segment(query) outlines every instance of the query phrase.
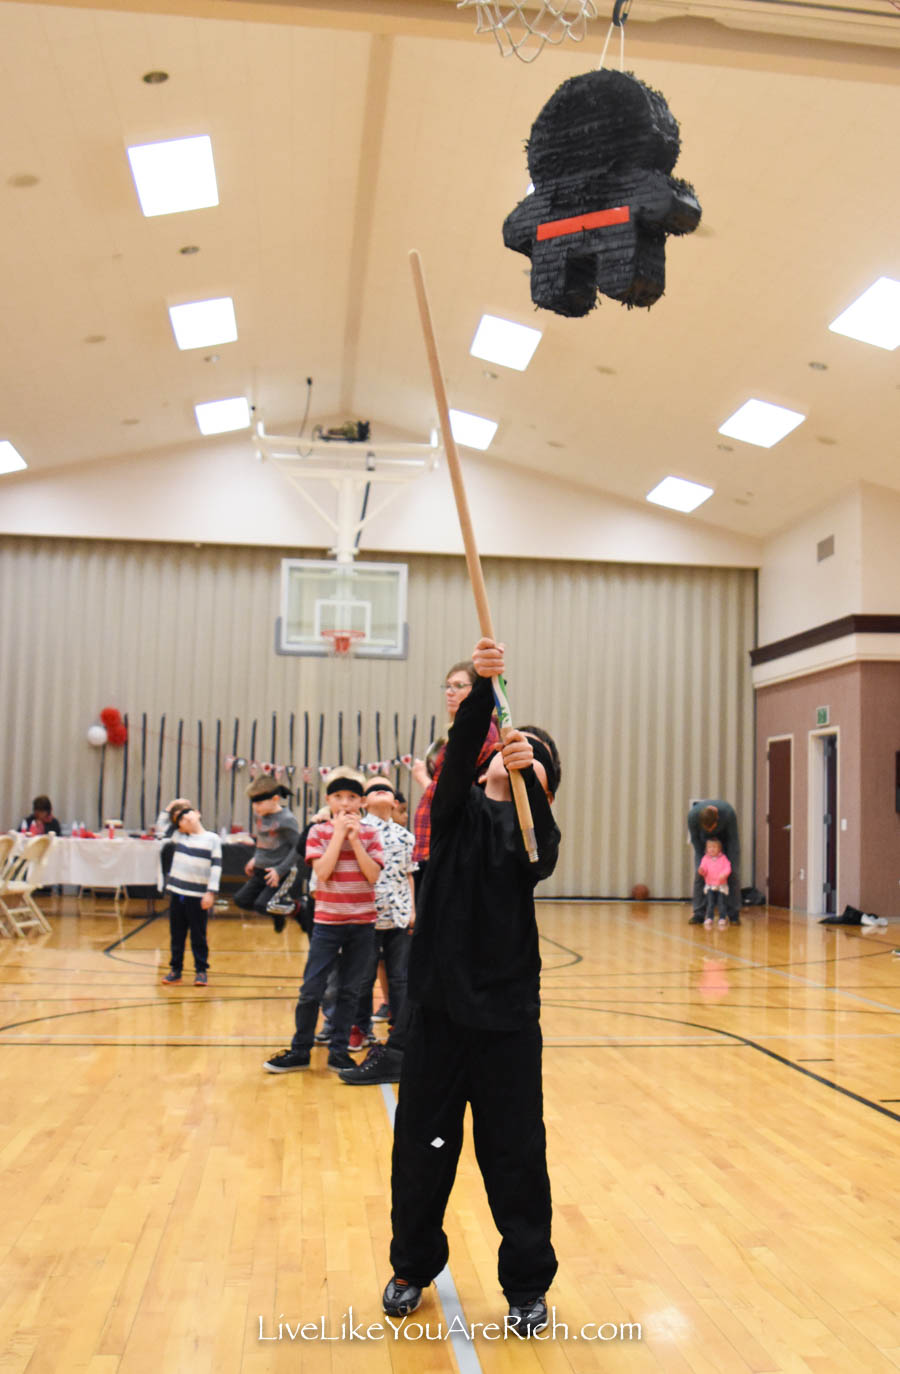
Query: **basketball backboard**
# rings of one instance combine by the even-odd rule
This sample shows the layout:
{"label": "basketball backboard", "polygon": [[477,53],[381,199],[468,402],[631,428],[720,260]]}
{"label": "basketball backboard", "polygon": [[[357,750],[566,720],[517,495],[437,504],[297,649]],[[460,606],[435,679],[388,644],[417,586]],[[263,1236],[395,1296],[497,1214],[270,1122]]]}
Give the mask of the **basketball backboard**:
{"label": "basketball backboard", "polygon": [[347,633],[352,637],[352,651],[355,657],[406,659],[409,632],[406,621],[407,595],[407,564],[372,562],[349,564],[325,560],[283,559],[282,563],[280,615],[276,625],[276,651],[281,654],[324,657],[333,651],[334,632]]}

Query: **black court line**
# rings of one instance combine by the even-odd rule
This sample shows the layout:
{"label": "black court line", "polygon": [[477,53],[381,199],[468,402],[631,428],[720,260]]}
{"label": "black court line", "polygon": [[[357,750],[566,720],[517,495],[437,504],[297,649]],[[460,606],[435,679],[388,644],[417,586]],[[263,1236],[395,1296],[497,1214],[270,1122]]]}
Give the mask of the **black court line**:
{"label": "black court line", "polygon": [[[663,1017],[649,1013],[625,1012],[616,1010],[614,1014],[684,1026],[723,1036],[740,1044],[748,1047],[842,1095],[891,1119],[900,1122],[900,1113],[889,1110],[879,1102],[857,1093],[802,1066],[799,1061],[792,1060],[743,1035],[722,1029],[676,1018]],[[545,1002],[544,1005],[566,1008],[568,1004],[556,1002]],[[622,1046],[602,1047],[595,1048],[628,1048],[627,1044]],[[590,1008],[587,1010],[603,1010],[603,1008]]]}
{"label": "black court line", "polygon": [[[132,1011],[138,1009],[155,1008],[186,1005],[195,1007],[214,1002],[225,1002],[229,1004],[243,1002],[277,1001],[282,1002],[296,1002],[296,995],[292,993],[283,997],[265,995],[223,998],[201,994],[188,999],[167,997],[160,997],[148,1002],[131,1002],[92,1008],[81,1008],[61,1013],[52,1013],[45,1016],[30,1018],[0,1026],[0,1034],[25,1026],[40,1024],[46,1021],[114,1012]],[[18,1043],[0,1041],[0,1045]],[[131,1042],[121,1041],[125,1045]],[[138,1048],[140,1042],[135,1042]]]}

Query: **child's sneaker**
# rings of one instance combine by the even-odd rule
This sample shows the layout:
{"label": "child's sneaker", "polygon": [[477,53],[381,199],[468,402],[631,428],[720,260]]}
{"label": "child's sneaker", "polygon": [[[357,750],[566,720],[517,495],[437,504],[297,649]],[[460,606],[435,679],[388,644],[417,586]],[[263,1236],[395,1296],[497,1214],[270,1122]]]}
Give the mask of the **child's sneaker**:
{"label": "child's sneaker", "polygon": [[264,1063],[264,1068],[268,1071],[274,1073],[282,1073],[302,1070],[308,1068],[310,1063],[310,1054],[309,1050],[301,1051],[296,1051],[288,1049],[272,1056]]}
{"label": "child's sneaker", "polygon": [[272,916],[275,933],[281,933],[285,928],[287,917],[293,914],[296,906],[295,900],[290,896],[290,890],[296,881],[298,869],[295,864],[288,872],[267,904],[266,910]]}
{"label": "child's sneaker", "polygon": [[355,1024],[350,1031],[348,1048],[351,1052],[361,1049],[365,1042],[365,1036],[361,1029]]}
{"label": "child's sneaker", "polygon": [[334,1072],[356,1068],[356,1063],[346,1051],[331,1051],[328,1056],[327,1065],[328,1069]]}
{"label": "child's sneaker", "polygon": [[314,1035],[314,1044],[319,1045],[326,1045],[330,1044],[332,1033],[331,1028],[326,1022],[319,1031]]}
{"label": "child's sneaker", "polygon": [[161,980],[163,984],[171,984],[180,983],[182,979],[181,971],[170,969]]}
{"label": "child's sneaker", "polygon": [[371,1019],[375,1022],[382,1022],[390,1020],[390,1006],[386,1003],[382,1003],[378,1010],[374,1012]]}
{"label": "child's sneaker", "polygon": [[723,916],[721,916],[718,921],[718,925],[719,929],[725,929],[729,926],[729,922],[727,918]]}
{"label": "child's sneaker", "polygon": [[196,971],[194,982],[194,985],[200,987],[206,987],[208,983],[208,978],[206,970]]}
{"label": "child's sneaker", "polygon": [[418,1285],[393,1275],[384,1291],[382,1301],[383,1310],[386,1315],[398,1318],[404,1318],[418,1308],[422,1299],[422,1289]]}
{"label": "child's sneaker", "polygon": [[712,917],[708,917],[703,921],[704,928],[709,930],[713,928],[713,921]]}
{"label": "child's sneaker", "polygon": [[339,1073],[342,1082],[352,1085],[379,1085],[399,1082],[402,1068],[402,1051],[388,1048],[385,1044],[379,1044],[371,1049],[363,1062]]}

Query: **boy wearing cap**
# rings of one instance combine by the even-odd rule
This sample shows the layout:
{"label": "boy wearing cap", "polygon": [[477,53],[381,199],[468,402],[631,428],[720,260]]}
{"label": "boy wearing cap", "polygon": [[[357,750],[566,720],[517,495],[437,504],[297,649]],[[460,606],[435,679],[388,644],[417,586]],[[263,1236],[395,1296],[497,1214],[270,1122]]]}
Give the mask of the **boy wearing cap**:
{"label": "boy wearing cap", "polygon": [[[471,1104],[475,1147],[493,1218],[501,1236],[498,1276],[509,1306],[505,1332],[529,1337],[547,1323],[546,1291],[558,1268],[551,1240],[551,1205],[542,1099],[539,938],[534,909],[534,886],[555,868],[560,837],[550,808],[561,774],[557,748],[547,732],[530,726],[508,732],[500,753],[493,754],[476,787],[471,782],[494,706],[490,678],[504,671],[503,647],[483,637],[472,654],[477,679],[458,710],[432,804],[431,854],[419,898],[409,966],[409,1019],[396,1114],[392,1166],[392,1277],[383,1293],[383,1310],[400,1319],[419,1307],[423,1291],[447,1263],[449,1249],[443,1222],[462,1144],[465,1108]],[[509,771],[520,771],[532,812],[539,860],[529,863],[511,797]]]}
{"label": "boy wearing cap", "polygon": [[361,983],[369,970],[377,915],[373,889],[384,864],[380,834],[361,814],[365,779],[350,768],[337,768],[327,775],[325,789],[331,819],[314,824],[307,837],[306,858],[316,876],[315,913],[306,966],[295,1013],[295,1031],[290,1048],[270,1057],[263,1066],[274,1074],[308,1068],[318,1012],[331,969],[337,965],[338,987],[332,1022],[328,1068],[336,1072],[356,1065],[347,1050]]}
{"label": "boy wearing cap", "polygon": [[222,852],[219,837],[204,828],[198,811],[186,801],[180,808],[172,804],[170,815],[174,828],[174,847],[165,887],[170,896],[170,969],[162,980],[165,985],[181,982],[186,939],[189,932],[195,968],[195,986],[206,987],[208,979],[208,955],[207,928],[208,914],[219,888],[222,864]]}
{"label": "boy wearing cap", "polygon": [[255,854],[244,867],[248,880],[233,897],[234,902],[241,910],[252,910],[262,915],[267,914],[268,903],[297,858],[299,828],[296,818],[283,804],[283,799],[291,796],[290,790],[270,776],[263,775],[256,778],[245,790],[251,801],[257,829]]}

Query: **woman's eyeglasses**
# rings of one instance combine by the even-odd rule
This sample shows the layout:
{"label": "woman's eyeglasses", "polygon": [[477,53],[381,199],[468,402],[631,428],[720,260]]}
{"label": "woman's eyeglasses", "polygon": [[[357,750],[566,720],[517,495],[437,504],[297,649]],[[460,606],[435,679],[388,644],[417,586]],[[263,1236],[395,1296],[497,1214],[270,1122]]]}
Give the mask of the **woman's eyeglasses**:
{"label": "woman's eyeglasses", "polygon": [[470,690],[472,685],[468,682],[462,683],[451,683],[443,683],[440,689],[444,692],[450,692],[457,694]]}

